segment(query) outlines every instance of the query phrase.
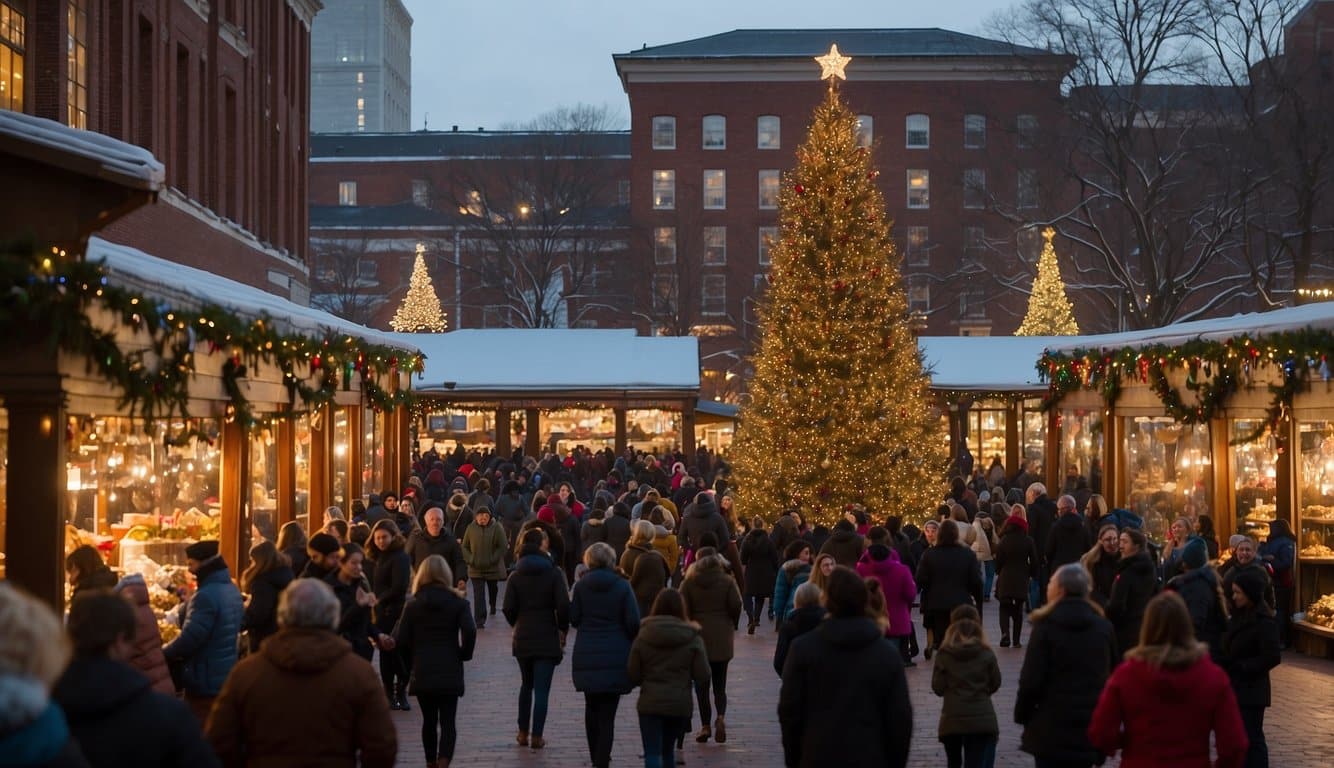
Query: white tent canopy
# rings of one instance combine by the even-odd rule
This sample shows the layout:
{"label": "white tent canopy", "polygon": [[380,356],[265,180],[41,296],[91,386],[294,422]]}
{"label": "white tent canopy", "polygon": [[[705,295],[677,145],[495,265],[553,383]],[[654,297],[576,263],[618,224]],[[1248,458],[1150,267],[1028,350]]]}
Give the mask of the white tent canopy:
{"label": "white tent canopy", "polygon": [[1069,352],[1079,349],[1113,349],[1125,347],[1145,347],[1156,344],[1177,345],[1196,339],[1220,341],[1245,335],[1254,336],[1305,328],[1322,329],[1334,328],[1334,302],[1322,302],[1258,313],[1248,313],[1219,318],[1185,322],[1148,330],[1108,334],[1072,337],[1060,337],[1050,340],[1049,346],[1052,352]]}
{"label": "white tent canopy", "polygon": [[930,375],[931,389],[986,392],[1040,392],[1046,390],[1047,384],[1039,380],[1035,365],[1045,349],[1075,337],[996,336],[992,337],[940,336],[918,338],[919,347]]}

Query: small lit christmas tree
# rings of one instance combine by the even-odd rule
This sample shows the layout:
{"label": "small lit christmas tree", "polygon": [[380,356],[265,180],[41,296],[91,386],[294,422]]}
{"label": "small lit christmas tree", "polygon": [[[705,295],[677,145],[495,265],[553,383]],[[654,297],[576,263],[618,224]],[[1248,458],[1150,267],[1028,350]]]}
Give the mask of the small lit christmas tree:
{"label": "small lit christmas tree", "polygon": [[393,330],[401,332],[444,332],[447,327],[446,318],[429,276],[424,259],[424,246],[417,244],[415,262],[411,276],[409,290],[390,323]]}
{"label": "small lit christmas tree", "polygon": [[1053,241],[1056,231],[1049,226],[1043,233],[1045,242],[1039,261],[1037,273],[1030,296],[1027,313],[1015,336],[1048,336],[1079,335],[1079,329],[1073,315],[1072,302],[1068,299],[1060,273]]}
{"label": "small lit christmas tree", "polygon": [[[857,144],[857,121],[832,86],[825,101],[817,107],[807,140],[797,150],[797,167],[784,178],[779,207],[780,238],[772,247],[771,283],[760,312],[761,338],[748,402],[744,403],[731,456],[741,513],[771,516],[797,505],[809,519],[828,524],[841,517],[848,504],[862,504],[878,521],[891,514],[918,521],[933,512],[942,495],[947,453],[938,413],[932,409],[918,346],[910,328],[906,296],[870,150]],[[832,76],[840,76],[847,57],[839,57]],[[819,57],[829,77],[828,57]]]}

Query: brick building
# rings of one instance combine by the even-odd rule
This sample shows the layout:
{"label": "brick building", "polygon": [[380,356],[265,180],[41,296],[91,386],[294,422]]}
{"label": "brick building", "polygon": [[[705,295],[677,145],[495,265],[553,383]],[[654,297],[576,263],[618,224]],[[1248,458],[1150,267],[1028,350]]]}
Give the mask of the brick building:
{"label": "brick building", "polygon": [[166,165],[166,184],[154,205],[144,206],[101,230],[100,236],[305,302],[307,133],[309,95],[310,23],[321,6],[318,0],[138,0],[3,0],[0,4],[0,106],[97,132],[148,149]]}

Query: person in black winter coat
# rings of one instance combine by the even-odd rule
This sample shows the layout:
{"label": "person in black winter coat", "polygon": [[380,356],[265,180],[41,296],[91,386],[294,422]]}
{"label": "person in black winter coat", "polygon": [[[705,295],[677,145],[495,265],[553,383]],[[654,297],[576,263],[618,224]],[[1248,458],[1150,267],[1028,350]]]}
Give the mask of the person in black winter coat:
{"label": "person in black winter coat", "polygon": [[1120,549],[1121,555],[1106,612],[1116,631],[1118,660],[1130,649],[1138,644],[1141,625],[1148,602],[1158,591],[1156,567],[1147,550],[1147,539],[1141,531],[1127,528],[1120,533]]}
{"label": "person in black winter coat", "polygon": [[1087,530],[1076,510],[1074,497],[1062,496],[1058,502],[1059,515],[1049,532],[1046,546],[1043,552],[1044,560],[1048,572],[1053,573],[1063,565],[1079,562],[1092,546],[1093,542],[1088,537]]}
{"label": "person in black winter coat", "polygon": [[374,654],[373,640],[381,643],[384,635],[374,624],[372,610],[375,600],[374,593],[369,590],[364,574],[364,553],[360,546],[349,542],[342,550],[342,558],[339,567],[324,580],[333,590],[340,603],[340,620],[336,630],[338,635],[349,642],[354,652],[369,662]]}
{"label": "person in black winter coat", "polygon": [[258,651],[263,640],[277,632],[277,609],[279,595],[295,578],[286,556],[280,553],[272,542],[262,541],[250,549],[251,564],[241,576],[241,590],[249,596],[243,616],[242,629],[247,633],[249,653],[254,653]]}
{"label": "person in black winter coat", "polygon": [[995,589],[999,605],[1000,631],[1000,647],[1022,647],[1022,631],[1024,615],[1024,604],[1030,597],[1029,582],[1038,574],[1039,562],[1035,543],[1029,535],[1027,522],[1016,515],[1008,518],[1002,527],[999,542],[993,555],[996,569]]}
{"label": "person in black winter coat", "polygon": [[684,509],[678,529],[678,537],[683,550],[696,550],[702,547],[701,538],[706,533],[714,533],[715,541],[720,544],[731,539],[726,522],[718,510],[711,493],[702,492],[696,496],[695,501]]}
{"label": "person in black winter coat", "polygon": [[844,768],[904,768],[907,764],[913,717],[902,659],[898,651],[875,622],[866,616],[867,592],[863,579],[848,568],[838,567],[830,574],[823,600],[831,617],[792,643],[784,665],[778,706],[785,765],[789,768],[812,768],[835,765]]}
{"label": "person in black winter coat", "polygon": [[865,539],[857,533],[854,525],[846,519],[840,519],[835,525],[833,532],[818,550],[816,554],[829,554],[834,557],[836,564],[851,568],[855,568],[857,562],[865,550]]}
{"label": "person in black winter coat", "polygon": [[466,566],[460,545],[451,532],[445,527],[443,510],[438,506],[432,506],[423,513],[424,528],[414,531],[407,540],[406,549],[411,560],[412,568],[417,569],[430,555],[439,555],[444,559],[456,581],[456,588],[466,584]]}
{"label": "person in black winter coat", "polygon": [[1226,606],[1217,574],[1207,563],[1207,544],[1199,537],[1192,537],[1184,547],[1181,560],[1186,572],[1173,578],[1167,583],[1166,588],[1180,594],[1190,613],[1195,632],[1196,639],[1208,645],[1212,659],[1217,661],[1221,655],[1221,639],[1227,623]]}
{"label": "person in black winter coat", "polygon": [[423,719],[421,734],[424,752],[428,765],[442,758],[447,765],[453,759],[457,736],[456,719],[459,700],[465,693],[464,663],[472,659],[476,640],[476,630],[469,603],[455,589],[455,577],[444,557],[432,553],[422,560],[417,569],[413,585],[413,599],[406,604],[394,635],[397,652],[411,668],[407,691],[417,698]]}
{"label": "person in black winter coat", "polygon": [[1281,662],[1278,627],[1273,610],[1265,601],[1266,577],[1253,571],[1245,571],[1237,575],[1232,587],[1235,611],[1221,640],[1221,665],[1229,675],[1237,700],[1250,745],[1245,764],[1246,768],[1268,768],[1268,751],[1263,729],[1264,711],[1272,704],[1269,672]]}
{"label": "person in black winter coat", "polygon": [[816,628],[828,615],[821,603],[821,592],[818,586],[807,582],[797,588],[794,599],[794,609],[790,612],[780,628],[775,649],[773,663],[775,671],[781,677],[791,643],[796,639]]}
{"label": "person in black winter coat", "polygon": [[1103,687],[1118,657],[1114,630],[1096,605],[1089,600],[1090,580],[1081,566],[1069,564],[1053,573],[1047,588],[1048,603],[1032,613],[1033,629],[1021,671],[1015,704],[1014,721],[1024,726],[1020,749],[1035,756],[1038,764],[1089,766],[1101,762],[1101,756],[1088,740],[1087,729]]}
{"label": "person in black winter coat", "polygon": [[744,579],[743,602],[748,618],[748,633],[753,635],[762,617],[765,598],[772,598],[778,571],[781,564],[779,554],[770,535],[765,531],[763,519],[757,517],[752,522],[752,528],[743,539],[740,548],[740,560],[743,566]]}
{"label": "person in black winter coat", "polygon": [[564,574],[549,554],[549,541],[544,530],[534,529],[524,534],[520,544],[519,557],[506,585],[503,613],[508,623],[513,627],[512,652],[520,667],[521,677],[517,741],[520,745],[540,749],[546,745],[543,736],[551,684],[555,668],[562,659],[566,633],[569,627],[569,596]]}
{"label": "person in black winter coat", "polygon": [[938,649],[948,626],[950,612],[958,606],[972,602],[981,614],[983,603],[983,585],[980,566],[975,553],[959,542],[959,527],[953,520],[947,520],[941,523],[936,545],[925,552],[918,565],[915,581],[922,593],[921,604],[924,622],[931,631],[931,646],[924,652],[928,659],[932,652]]}
{"label": "person in black winter coat", "polygon": [[[412,576],[411,560],[405,548],[406,542],[393,520],[385,519],[375,525],[368,549],[373,564],[370,581],[375,597],[374,622],[379,634],[391,635],[406,602]],[[382,647],[379,656],[381,678],[392,709],[409,710],[406,667],[396,652]]]}
{"label": "person in black winter coat", "polygon": [[1117,565],[1120,559],[1119,546],[1119,531],[1114,523],[1108,522],[1098,532],[1094,545],[1081,559],[1081,563],[1090,576],[1092,588],[1090,598],[1105,609],[1110,597],[1112,587],[1116,577]]}
{"label": "person in black winter coat", "polygon": [[606,768],[610,765],[616,715],[620,698],[632,689],[628,672],[630,648],[639,629],[640,613],[634,593],[627,581],[616,572],[615,552],[604,542],[594,542],[584,554],[583,563],[589,570],[575,583],[570,608],[570,624],[578,629],[572,656],[572,671],[575,688],[585,695],[585,729],[592,765],[596,768]]}
{"label": "person in black winter coat", "polygon": [[631,534],[631,516],[630,509],[625,503],[617,502],[610,508],[609,514],[603,518],[606,531],[606,541],[617,554],[618,560],[623,555]]}
{"label": "person in black winter coat", "polygon": [[1242,536],[1232,548],[1233,557],[1220,568],[1220,573],[1224,598],[1229,601],[1229,608],[1234,607],[1232,586],[1241,574],[1247,572],[1254,572],[1265,584],[1263,600],[1272,610],[1276,605],[1276,598],[1270,571],[1257,560],[1257,545],[1253,539]]}
{"label": "person in black winter coat", "polygon": [[124,661],[133,655],[136,630],[134,610],[128,601],[113,592],[92,590],[80,595],[71,605],[67,632],[77,654],[54,687],[52,698],[63,710],[71,735],[78,742],[90,768],[118,768],[135,765],[189,768],[220,766],[220,762],[203,736],[197,719],[183,701],[153,690],[150,680]]}
{"label": "person in black winter coat", "polygon": [[516,541],[521,527],[529,515],[529,509],[523,498],[522,489],[519,483],[513,480],[509,480],[503,485],[502,492],[496,502],[494,515],[501,524],[504,530],[508,541]]}
{"label": "person in black winter coat", "polygon": [[[1046,487],[1041,483],[1033,483],[1026,489],[1026,498],[1027,504],[1026,517],[1029,527],[1029,532],[1035,543],[1039,558],[1039,571],[1035,579],[1038,583],[1045,581],[1048,570],[1045,560],[1049,535],[1057,516],[1057,506],[1047,495]],[[1029,607],[1033,609],[1041,605],[1045,597],[1042,589],[1036,589],[1037,604]]]}

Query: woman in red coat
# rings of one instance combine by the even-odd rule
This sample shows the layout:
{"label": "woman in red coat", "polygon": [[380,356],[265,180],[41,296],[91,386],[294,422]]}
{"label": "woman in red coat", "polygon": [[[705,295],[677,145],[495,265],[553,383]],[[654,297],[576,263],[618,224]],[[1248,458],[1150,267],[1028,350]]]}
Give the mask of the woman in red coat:
{"label": "woman in red coat", "polygon": [[126,661],[148,677],[154,690],[172,696],[176,693],[162,649],[162,643],[155,613],[151,606],[146,582],[142,574],[131,574],[122,579],[115,589],[135,607],[136,627],[133,655]]}
{"label": "woman in red coat", "polygon": [[[1207,647],[1196,641],[1189,612],[1179,595],[1167,591],[1152,599],[1146,608],[1138,645],[1129,651],[1103,689],[1088,729],[1091,744],[1109,757],[1121,750],[1123,768],[1242,768],[1249,744],[1228,675],[1210,660]],[[1210,733],[1215,737],[1218,762],[1210,763]]]}

